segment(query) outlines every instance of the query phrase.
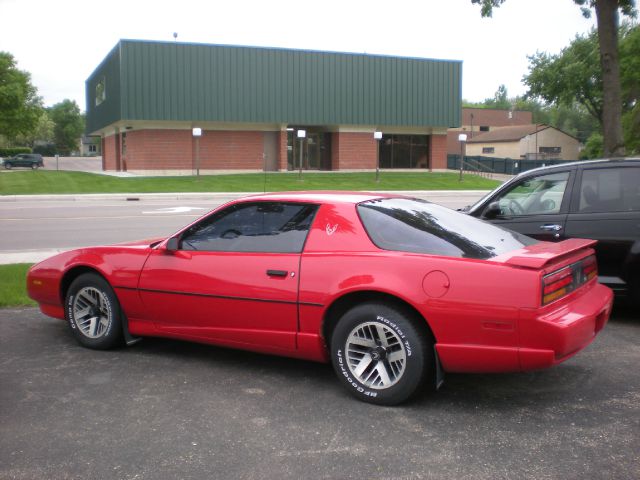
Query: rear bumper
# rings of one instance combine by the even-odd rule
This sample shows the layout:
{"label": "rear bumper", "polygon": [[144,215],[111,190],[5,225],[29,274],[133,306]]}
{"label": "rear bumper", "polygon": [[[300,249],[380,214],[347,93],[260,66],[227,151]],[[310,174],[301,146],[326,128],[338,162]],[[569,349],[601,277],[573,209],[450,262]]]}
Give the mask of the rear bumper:
{"label": "rear bumper", "polygon": [[448,372],[481,373],[513,372],[547,368],[567,360],[591,343],[606,324],[612,311],[613,293],[609,288],[594,282],[583,295],[555,307],[549,306],[541,310],[520,310],[518,321],[519,346],[503,346],[437,343],[436,347],[443,369]]}
{"label": "rear bumper", "polygon": [[550,312],[532,316],[522,315],[520,322],[520,330],[521,346],[519,353],[520,366],[521,370],[527,370],[545,368],[562,362],[571,357],[591,343],[606,324],[611,312],[613,301],[613,292],[607,287],[595,282],[591,289],[580,297]]}

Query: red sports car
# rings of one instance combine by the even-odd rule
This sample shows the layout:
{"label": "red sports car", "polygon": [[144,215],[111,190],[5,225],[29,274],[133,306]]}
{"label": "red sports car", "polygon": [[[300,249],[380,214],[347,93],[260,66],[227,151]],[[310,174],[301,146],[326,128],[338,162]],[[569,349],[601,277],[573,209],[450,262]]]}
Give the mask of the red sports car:
{"label": "red sports car", "polygon": [[598,283],[592,240],[573,239],[558,243],[541,242],[426,201],[404,197],[366,193],[305,192],[250,196],[221,206],[167,239],[79,249],[57,255],[32,267],[27,277],[28,294],[39,303],[43,313],[67,321],[75,338],[84,346],[103,350],[147,336],[168,337],[319,361],[331,361],[340,380],[358,399],[387,405],[403,402],[427,385],[440,386],[444,372],[510,372],[544,368],[562,362],[589,344],[608,321],[612,304],[612,291]]}

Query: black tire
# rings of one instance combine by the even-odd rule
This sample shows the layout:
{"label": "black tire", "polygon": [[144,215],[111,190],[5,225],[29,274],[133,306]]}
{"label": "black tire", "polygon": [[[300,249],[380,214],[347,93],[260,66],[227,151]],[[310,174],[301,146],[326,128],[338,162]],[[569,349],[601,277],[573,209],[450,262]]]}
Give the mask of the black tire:
{"label": "black tire", "polygon": [[7,162],[5,162],[4,165],[7,170],[12,168],[12,164]]}
{"label": "black tire", "polygon": [[87,273],[79,276],[71,284],[65,299],[65,316],[73,335],[80,344],[88,348],[104,350],[109,349],[122,344],[123,339],[122,322],[122,316],[119,303],[113,290],[105,279],[95,273]]}
{"label": "black tire", "polygon": [[32,170],[37,170],[39,166],[37,163],[33,163],[31,166]]}
{"label": "black tire", "polygon": [[344,314],[337,324],[331,337],[331,354],[333,366],[341,382],[357,398],[366,402],[382,405],[395,405],[406,401],[419,392],[428,379],[433,379],[435,374],[435,362],[432,337],[422,319],[416,319],[412,313],[402,308],[382,303],[365,303],[356,306]]}

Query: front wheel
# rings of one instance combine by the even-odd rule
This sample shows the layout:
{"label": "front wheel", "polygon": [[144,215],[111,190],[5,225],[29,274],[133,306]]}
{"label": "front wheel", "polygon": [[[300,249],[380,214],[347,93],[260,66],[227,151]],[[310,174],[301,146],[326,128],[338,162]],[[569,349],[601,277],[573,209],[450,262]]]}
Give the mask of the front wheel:
{"label": "front wheel", "polygon": [[72,283],[67,293],[65,304],[65,315],[73,335],[80,344],[86,347],[94,349],[109,349],[121,343],[123,338],[122,329],[122,317],[118,300],[108,282],[99,275],[92,273],[87,273],[79,276]]}
{"label": "front wheel", "polygon": [[428,378],[433,378],[435,361],[433,350],[433,341],[426,326],[421,325],[411,312],[404,309],[381,303],[365,303],[352,308],[339,320],[331,339],[331,351],[333,367],[341,381],[354,396],[366,402],[384,405],[394,405],[406,401],[420,391]]}
{"label": "front wheel", "polygon": [[7,169],[7,170],[12,168],[12,164],[7,162],[5,162],[4,167],[5,165],[5,169]]}

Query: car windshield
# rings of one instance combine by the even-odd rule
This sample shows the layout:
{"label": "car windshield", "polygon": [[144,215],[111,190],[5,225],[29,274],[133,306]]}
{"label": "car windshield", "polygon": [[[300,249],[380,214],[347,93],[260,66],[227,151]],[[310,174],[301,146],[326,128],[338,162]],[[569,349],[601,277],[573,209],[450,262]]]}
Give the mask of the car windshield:
{"label": "car windshield", "polygon": [[381,249],[468,258],[486,259],[536,243],[535,239],[488,223],[439,205],[417,199],[392,198],[367,201],[358,205],[358,212],[365,228],[374,244]]}

